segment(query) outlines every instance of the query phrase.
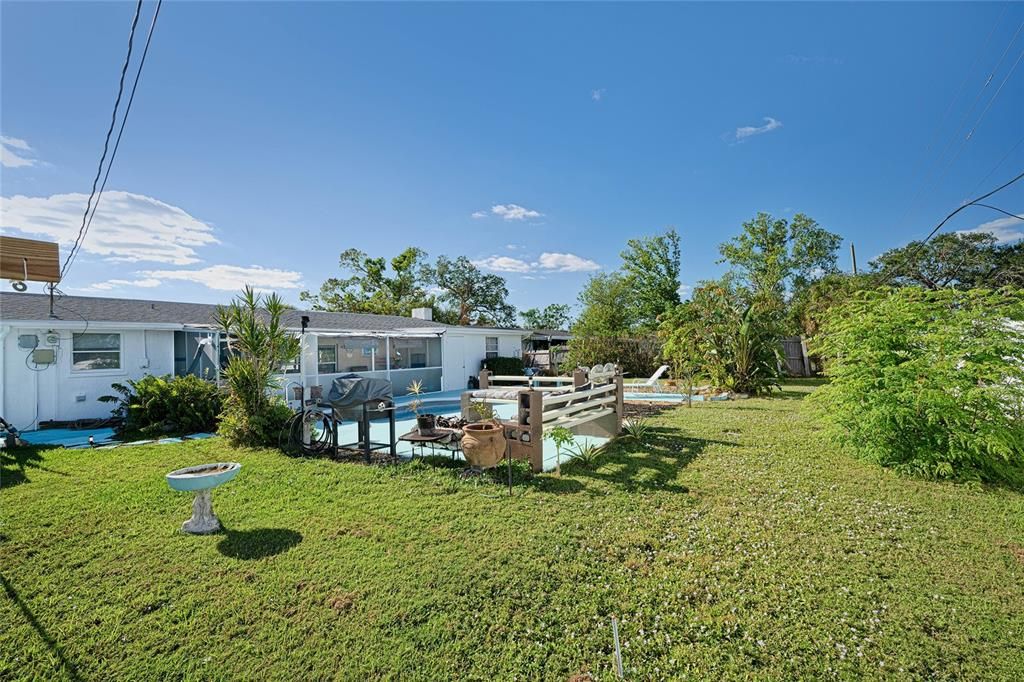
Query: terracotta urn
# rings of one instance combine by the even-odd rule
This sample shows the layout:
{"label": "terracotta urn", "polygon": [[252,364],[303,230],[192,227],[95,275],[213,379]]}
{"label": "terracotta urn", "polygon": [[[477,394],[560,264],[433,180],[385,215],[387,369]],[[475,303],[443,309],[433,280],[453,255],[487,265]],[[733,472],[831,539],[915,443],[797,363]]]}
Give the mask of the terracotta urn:
{"label": "terracotta urn", "polygon": [[463,429],[463,436],[461,442],[462,449],[467,461],[471,466],[482,469],[490,468],[498,465],[505,456],[506,442],[503,431],[503,426],[493,422],[480,422],[466,425]]}

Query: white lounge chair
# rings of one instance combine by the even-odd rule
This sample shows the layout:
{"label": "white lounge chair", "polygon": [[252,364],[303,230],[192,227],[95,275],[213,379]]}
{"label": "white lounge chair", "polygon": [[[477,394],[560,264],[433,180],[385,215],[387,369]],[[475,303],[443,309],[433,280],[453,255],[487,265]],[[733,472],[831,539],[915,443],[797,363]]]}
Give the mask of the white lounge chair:
{"label": "white lounge chair", "polygon": [[669,365],[661,365],[646,381],[640,382],[630,382],[624,383],[624,389],[628,390],[645,389],[652,389],[656,387],[661,376],[669,369]]}

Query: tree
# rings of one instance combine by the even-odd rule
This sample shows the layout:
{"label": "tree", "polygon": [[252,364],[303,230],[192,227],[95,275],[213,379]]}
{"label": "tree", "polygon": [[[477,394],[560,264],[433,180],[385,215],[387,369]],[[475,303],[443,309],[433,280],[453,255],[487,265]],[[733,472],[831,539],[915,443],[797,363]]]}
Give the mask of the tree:
{"label": "tree", "polygon": [[566,329],[571,325],[570,306],[565,304],[549,304],[542,309],[532,308],[521,312],[520,316],[526,329],[544,329],[559,330]]}
{"label": "tree", "polygon": [[582,311],[572,328],[574,336],[617,336],[631,333],[638,322],[638,313],[631,284],[627,278],[618,272],[594,274],[590,277],[578,297]]}
{"label": "tree", "polygon": [[932,290],[947,288],[967,289],[979,287],[996,287],[1020,281],[1022,266],[1017,246],[998,247],[994,236],[988,233],[971,232],[967,233],[942,233],[927,242],[915,241],[903,247],[888,250],[869,263],[881,281],[899,286],[916,285]]}
{"label": "tree", "polygon": [[440,289],[439,300],[449,308],[440,312],[439,318],[454,324],[464,325],[479,324],[511,327],[515,324],[516,309],[507,303],[508,291],[505,280],[496,274],[485,274],[464,256],[452,260],[445,256],[440,256],[432,272],[434,284]]}
{"label": "tree", "polygon": [[854,275],[838,272],[827,275],[796,292],[790,302],[788,328],[811,337],[819,333],[823,319],[830,309],[842,303],[860,291],[872,289],[877,285],[878,278],[870,274]]}
{"label": "tree", "polygon": [[670,229],[661,235],[628,240],[626,249],[621,253],[623,278],[632,291],[638,323],[649,330],[657,326],[658,316],[680,303],[680,262],[681,254],[679,237],[675,229]]}
{"label": "tree", "polygon": [[787,295],[799,290],[818,278],[837,271],[837,252],[842,240],[840,236],[824,229],[803,213],[796,214],[791,222],[760,211],[753,220],[745,222],[740,235],[720,245],[721,261],[729,264],[741,285],[749,290],[751,302],[761,308],[782,311]]}
{"label": "tree", "polygon": [[313,310],[344,312],[354,312],[408,316],[415,307],[432,307],[435,299],[427,293],[431,275],[425,252],[415,247],[408,247],[388,263],[384,257],[372,258],[359,249],[347,249],[340,254],[339,263],[342,270],[352,273],[348,278],[328,278],[316,294],[306,291],[300,292],[300,300],[310,304]]}

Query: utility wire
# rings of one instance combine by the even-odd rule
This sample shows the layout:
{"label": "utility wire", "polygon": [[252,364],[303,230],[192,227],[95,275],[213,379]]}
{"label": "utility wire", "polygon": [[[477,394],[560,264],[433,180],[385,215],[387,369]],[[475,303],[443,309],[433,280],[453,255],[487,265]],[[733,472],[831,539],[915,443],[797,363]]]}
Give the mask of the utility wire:
{"label": "utility wire", "polygon": [[128,41],[127,53],[121,69],[117,93],[109,127],[106,134],[101,157],[87,202],[79,232],[60,272],[62,279],[81,244],[84,234],[93,199],[96,194],[106,159],[118,112],[123,94],[125,81],[131,58],[135,33],[142,9],[142,0],[137,0],[135,11],[131,25]]}
{"label": "utility wire", "polygon": [[[1023,21],[1017,29],[1004,49],[999,59],[987,77],[967,110],[954,130],[953,135],[943,148],[934,163],[940,163],[960,135],[960,131],[964,128],[986,90],[991,83],[1013,45],[1024,27]],[[929,192],[945,177],[953,163],[959,156],[967,142],[971,137],[987,111],[987,106],[985,111],[975,124],[968,135],[963,140],[952,158],[941,169],[938,175],[930,182],[926,182],[916,191],[899,220],[901,224],[908,216],[920,197]],[[993,97],[988,106],[993,102]],[[987,48],[988,38],[985,44]]]}
{"label": "utility wire", "polygon": [[[947,215],[922,241],[918,243],[913,252],[904,260],[903,269],[910,265],[931,238],[951,219],[961,211],[973,205],[978,205],[984,200],[1000,191],[1024,178],[1024,171],[1012,179],[1000,186],[962,205]],[[897,271],[893,270],[890,274],[879,286],[886,284],[894,277]]]}
{"label": "utility wire", "polygon": [[[82,243],[88,233],[95,215],[98,209],[99,203],[106,186],[119,146],[132,105],[153,34],[163,0],[158,0],[149,28],[145,45],[141,56],[118,132],[104,176],[83,233],[82,234]],[[74,253],[70,261],[74,261]]]}
{"label": "utility wire", "polygon": [[986,175],[974,186],[968,194],[968,196],[977,191],[1002,165],[1024,141],[1024,135],[1014,144],[1007,151]]}
{"label": "utility wire", "polygon": [[1024,221],[1024,216],[1007,211],[1002,209],[998,207],[987,204],[981,203],[974,203],[975,206],[984,207],[1005,214],[1005,215],[1019,220]]}

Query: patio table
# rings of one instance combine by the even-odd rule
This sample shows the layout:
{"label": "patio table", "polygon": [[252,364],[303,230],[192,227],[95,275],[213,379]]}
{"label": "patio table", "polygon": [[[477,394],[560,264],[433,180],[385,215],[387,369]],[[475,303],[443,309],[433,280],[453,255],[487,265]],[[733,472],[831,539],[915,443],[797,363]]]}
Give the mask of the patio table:
{"label": "patio table", "polygon": [[420,434],[418,430],[411,431],[401,436],[398,440],[411,443],[415,457],[415,449],[419,447],[420,457],[424,456],[424,450],[428,445],[431,450],[431,454],[435,453],[436,446],[445,446],[444,449],[449,450],[454,461],[456,453],[461,452],[460,442],[454,438],[455,429],[436,427],[433,434],[426,435]]}

